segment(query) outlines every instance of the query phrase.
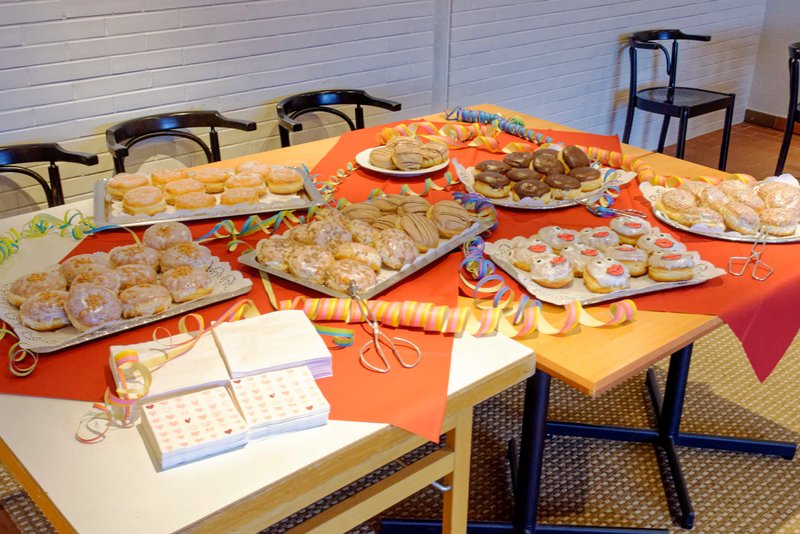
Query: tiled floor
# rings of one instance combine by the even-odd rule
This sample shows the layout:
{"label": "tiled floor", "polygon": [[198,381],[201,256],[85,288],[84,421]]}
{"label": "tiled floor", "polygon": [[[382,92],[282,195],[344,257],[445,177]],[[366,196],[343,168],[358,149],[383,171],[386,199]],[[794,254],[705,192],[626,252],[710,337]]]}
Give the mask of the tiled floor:
{"label": "tiled floor", "polygon": [[[732,127],[726,172],[748,174],[760,179],[773,176],[777,162],[783,137],[782,131],[746,123],[739,123]],[[722,136],[722,131],[720,130],[687,140],[684,159],[696,163],[717,169]],[[800,178],[800,134],[794,136],[783,172]],[[674,157],[676,146],[673,145],[665,148],[664,153]]]}

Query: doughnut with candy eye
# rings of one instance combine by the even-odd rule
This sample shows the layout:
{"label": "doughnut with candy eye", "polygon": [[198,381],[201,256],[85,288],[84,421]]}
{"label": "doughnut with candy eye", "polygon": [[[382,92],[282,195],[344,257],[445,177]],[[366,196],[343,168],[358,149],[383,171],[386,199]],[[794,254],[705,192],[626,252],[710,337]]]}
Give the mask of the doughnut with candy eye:
{"label": "doughnut with candy eye", "polygon": [[587,289],[595,293],[608,293],[618,290],[630,288],[630,274],[628,267],[616,260],[607,257],[593,261],[586,265],[583,278]]}

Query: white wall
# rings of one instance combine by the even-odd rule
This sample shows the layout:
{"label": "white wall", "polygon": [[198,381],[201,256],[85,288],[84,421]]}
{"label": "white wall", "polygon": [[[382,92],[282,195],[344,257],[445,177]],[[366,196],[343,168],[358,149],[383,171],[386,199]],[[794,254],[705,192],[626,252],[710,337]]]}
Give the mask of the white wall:
{"label": "white wall", "polygon": [[[124,0],[0,0],[0,144],[56,140],[69,149],[100,154],[100,166],[62,165],[67,200],[89,197],[92,182],[111,175],[112,166],[102,134],[109,125],[134,117],[180,109],[216,109],[229,116],[258,121],[257,132],[222,131],[223,158],[279,148],[274,104],[283,96],[306,90],[333,87],[362,87],[377,96],[402,101],[402,113],[371,112],[368,125],[404,119],[455,106],[489,102],[596,133],[622,133],[627,95],[628,67],[626,36],[631,31],[672,26],[713,35],[712,43],[682,47],[679,83],[738,93],[736,121],[741,121],[747,100],[766,0],[430,0]],[[132,170],[203,163],[203,159],[190,143],[161,141],[137,146],[126,164]],[[0,177],[0,213],[7,215],[43,204],[41,188]],[[654,148],[660,122],[644,113],[637,113],[632,144]],[[293,143],[343,132],[343,126],[310,117],[304,120],[309,131],[294,135]],[[664,82],[663,60],[641,61],[642,83]],[[722,113],[690,121],[690,137],[722,127]]]}
{"label": "white wall", "polygon": [[789,96],[788,45],[795,42],[800,42],[800,5],[797,0],[768,0],[759,45],[753,85],[747,108],[776,116],[785,117],[787,113]]}

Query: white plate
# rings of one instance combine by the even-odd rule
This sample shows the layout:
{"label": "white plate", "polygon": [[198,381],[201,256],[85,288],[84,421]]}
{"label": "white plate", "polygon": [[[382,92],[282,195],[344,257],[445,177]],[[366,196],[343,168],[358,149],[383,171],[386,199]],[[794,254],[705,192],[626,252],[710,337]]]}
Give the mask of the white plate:
{"label": "white plate", "polygon": [[375,147],[363,151],[356,155],[355,158],[356,163],[363,168],[393,177],[414,177],[419,176],[447,168],[450,160],[448,159],[444,163],[427,168],[411,171],[390,170],[376,167],[370,163],[369,156],[372,151],[380,147]]}

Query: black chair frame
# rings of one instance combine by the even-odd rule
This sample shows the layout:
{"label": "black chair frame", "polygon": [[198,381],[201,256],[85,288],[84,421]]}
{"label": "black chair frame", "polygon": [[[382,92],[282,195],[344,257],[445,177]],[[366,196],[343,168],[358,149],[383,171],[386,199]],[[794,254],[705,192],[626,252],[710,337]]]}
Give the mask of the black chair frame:
{"label": "black chair frame", "polygon": [[[662,154],[671,117],[679,117],[679,129],[676,156],[683,160],[689,118],[724,109],[726,110],[719,164],[719,169],[725,171],[735,99],[735,94],[723,93],[708,90],[676,86],[676,77],[678,57],[678,40],[702,41],[707,42],[711,40],[711,36],[686,34],[679,30],[654,30],[633,33],[629,36],[630,72],[629,98],[623,138],[624,143],[629,143],[633,122],[635,108],[664,115],[657,151]],[[668,87],[653,87],[637,90],[637,50],[663,51],[666,59],[666,68],[669,79]],[[706,101],[688,106],[672,103],[676,93],[692,93],[696,95],[704,94],[710,96]],[[649,100],[641,95],[644,93],[662,94],[666,91],[666,102]],[[661,44],[653,41],[673,40],[671,53]]]}
{"label": "black chair frame", "polygon": [[[183,138],[194,142],[202,148],[209,163],[221,161],[219,140],[217,128],[229,128],[245,131],[255,131],[257,127],[255,122],[233,119],[225,117],[216,111],[186,111],[162,114],[133,119],[115,125],[106,130],[106,143],[114,161],[115,173],[125,173],[124,159],[129,155],[129,148],[142,141],[155,137],[163,136]],[[183,130],[185,128],[210,127],[210,148],[197,135]]]}
{"label": "black chair frame", "polygon": [[[56,143],[42,143],[38,144],[30,144],[14,145],[0,148],[0,173],[13,173],[25,175],[37,181],[44,190],[49,207],[64,205],[64,198],[59,170],[56,163],[61,162],[75,163],[90,166],[97,165],[99,160],[97,155],[66,150]],[[40,163],[49,161],[48,172],[49,182],[33,170],[18,165],[25,163]]]}
{"label": "black chair frame", "polygon": [[[362,90],[338,89],[331,89],[297,94],[282,99],[277,106],[277,113],[279,125],[279,133],[282,147],[290,147],[289,133],[303,130],[303,124],[293,119],[305,114],[315,112],[324,112],[333,114],[344,120],[352,130],[365,128],[363,106],[371,106],[398,112],[401,108],[401,103],[394,101],[373,97]],[[355,123],[341,110],[327,107],[329,105],[355,105]]]}
{"label": "black chair frame", "polygon": [[800,120],[800,108],[798,108],[798,88],[800,85],[800,42],[789,45],[789,61],[790,85],[789,106],[786,121],[786,125],[782,144],[776,169],[775,175],[782,175],[794,129],[794,123]]}

